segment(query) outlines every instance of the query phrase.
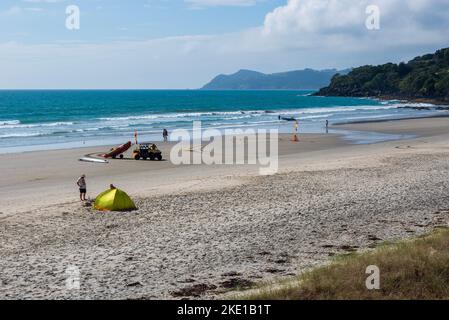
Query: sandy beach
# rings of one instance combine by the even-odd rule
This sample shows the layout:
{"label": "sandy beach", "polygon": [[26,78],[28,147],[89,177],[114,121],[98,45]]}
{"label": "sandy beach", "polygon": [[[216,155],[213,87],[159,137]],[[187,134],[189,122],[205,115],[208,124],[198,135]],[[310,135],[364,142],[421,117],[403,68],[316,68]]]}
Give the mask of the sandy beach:
{"label": "sandy beach", "polygon": [[[0,299],[141,299],[222,298],[238,287],[243,288],[262,282],[292,276],[311,267],[325,263],[336,254],[369,248],[380,242],[414,237],[449,223],[449,122],[446,117],[335,126],[339,129],[412,135],[416,138],[365,145],[355,145],[344,141],[338,134],[303,135],[299,143],[292,143],[287,136],[281,136],[279,144],[280,173],[273,176],[259,176],[258,166],[226,166],[216,165],[174,166],[170,161],[154,162],[118,160],[105,164],[82,163],[77,160],[84,155],[106,151],[107,147],[0,155],[0,197],[2,206],[0,216]],[[100,213],[80,205],[75,181],[83,173],[87,174],[88,194],[92,199],[111,183],[127,191],[140,209],[129,213]],[[66,289],[66,269],[71,266],[79,267],[81,288],[71,291]],[[169,153],[170,144],[160,145],[166,159]]]}

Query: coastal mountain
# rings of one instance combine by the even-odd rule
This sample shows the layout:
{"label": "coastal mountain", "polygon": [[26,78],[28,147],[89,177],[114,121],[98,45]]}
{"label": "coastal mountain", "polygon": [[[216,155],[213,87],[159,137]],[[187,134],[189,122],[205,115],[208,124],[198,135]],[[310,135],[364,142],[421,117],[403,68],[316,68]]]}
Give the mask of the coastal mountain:
{"label": "coastal mountain", "polygon": [[407,63],[396,64],[392,63],[376,66],[364,66],[353,69],[348,75],[335,75],[332,79],[331,84],[327,87],[321,89],[316,95],[325,96],[343,96],[366,97],[385,97],[411,99],[429,99],[443,101],[449,101],[449,48],[445,48],[437,51],[433,54],[427,54],[423,56],[417,57]]}
{"label": "coastal mountain", "polygon": [[321,71],[310,69],[309,69],[269,74],[248,70],[241,70],[236,73],[229,75],[219,75],[201,89],[206,90],[270,90],[293,89],[304,89],[315,90],[328,85],[335,74],[340,73],[347,74],[349,70],[338,71],[334,69]]}

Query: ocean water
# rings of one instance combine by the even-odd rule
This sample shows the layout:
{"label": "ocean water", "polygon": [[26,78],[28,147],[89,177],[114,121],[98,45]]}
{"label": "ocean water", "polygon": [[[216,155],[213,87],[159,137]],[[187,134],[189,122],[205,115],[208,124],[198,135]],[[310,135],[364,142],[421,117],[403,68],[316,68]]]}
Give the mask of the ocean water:
{"label": "ocean water", "polygon": [[[140,139],[158,141],[162,139],[162,131],[165,127],[170,131],[180,128],[190,129],[194,120],[201,120],[203,128],[216,128],[220,129],[245,127],[266,128],[279,128],[281,132],[291,132],[293,125],[284,121],[278,122],[278,115],[300,119],[301,132],[323,132],[326,119],[332,123],[434,115],[442,112],[433,109],[421,111],[405,108],[406,104],[399,101],[380,101],[369,99],[322,97],[310,96],[311,91],[207,91],[185,90],[94,90],[16,91],[0,91],[0,153],[123,143],[133,138],[136,129],[139,133]],[[378,135],[374,140],[367,139],[366,143],[380,139]]]}

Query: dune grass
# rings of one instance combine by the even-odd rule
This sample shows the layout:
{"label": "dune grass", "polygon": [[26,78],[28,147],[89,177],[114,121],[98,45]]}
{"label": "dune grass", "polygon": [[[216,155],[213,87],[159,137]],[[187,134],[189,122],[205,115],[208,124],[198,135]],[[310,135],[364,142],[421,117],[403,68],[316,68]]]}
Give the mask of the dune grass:
{"label": "dune grass", "polygon": [[[237,299],[260,300],[314,300],[381,299],[430,299],[434,300],[449,299],[449,229],[439,229],[431,234],[412,240],[389,244],[383,244],[372,251],[347,255],[338,257],[330,264],[307,272],[290,281],[286,281],[276,284],[271,284],[238,296]],[[380,290],[368,290],[366,286],[366,279],[370,275],[366,273],[366,267],[373,265],[380,268]]]}

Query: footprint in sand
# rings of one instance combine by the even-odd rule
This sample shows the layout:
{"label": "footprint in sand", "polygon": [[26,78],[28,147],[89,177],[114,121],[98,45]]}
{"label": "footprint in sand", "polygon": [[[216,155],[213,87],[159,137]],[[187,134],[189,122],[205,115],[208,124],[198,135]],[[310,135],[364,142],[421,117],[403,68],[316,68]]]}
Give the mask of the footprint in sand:
{"label": "footprint in sand", "polygon": [[284,271],[279,269],[273,268],[267,268],[269,269],[265,269],[265,272],[273,274],[280,273],[281,273]]}
{"label": "footprint in sand", "polygon": [[128,287],[142,287],[143,285],[141,282],[137,281],[138,282],[132,282],[125,285]]}
{"label": "footprint in sand", "polygon": [[222,277],[237,277],[242,276],[242,274],[234,271],[230,271],[232,272],[229,272],[222,274]]}
{"label": "footprint in sand", "polygon": [[208,291],[216,290],[217,286],[213,285],[203,284],[198,284],[187,287],[186,287],[177,291],[171,292],[172,297],[199,297]]}
{"label": "footprint in sand", "polygon": [[373,241],[382,241],[382,239],[374,235],[369,235],[368,238],[368,240]]}
{"label": "footprint in sand", "polygon": [[247,289],[253,286],[254,284],[255,283],[247,279],[239,278],[231,278],[227,280],[220,283],[220,286],[227,289],[233,289],[237,288],[242,289]]}

